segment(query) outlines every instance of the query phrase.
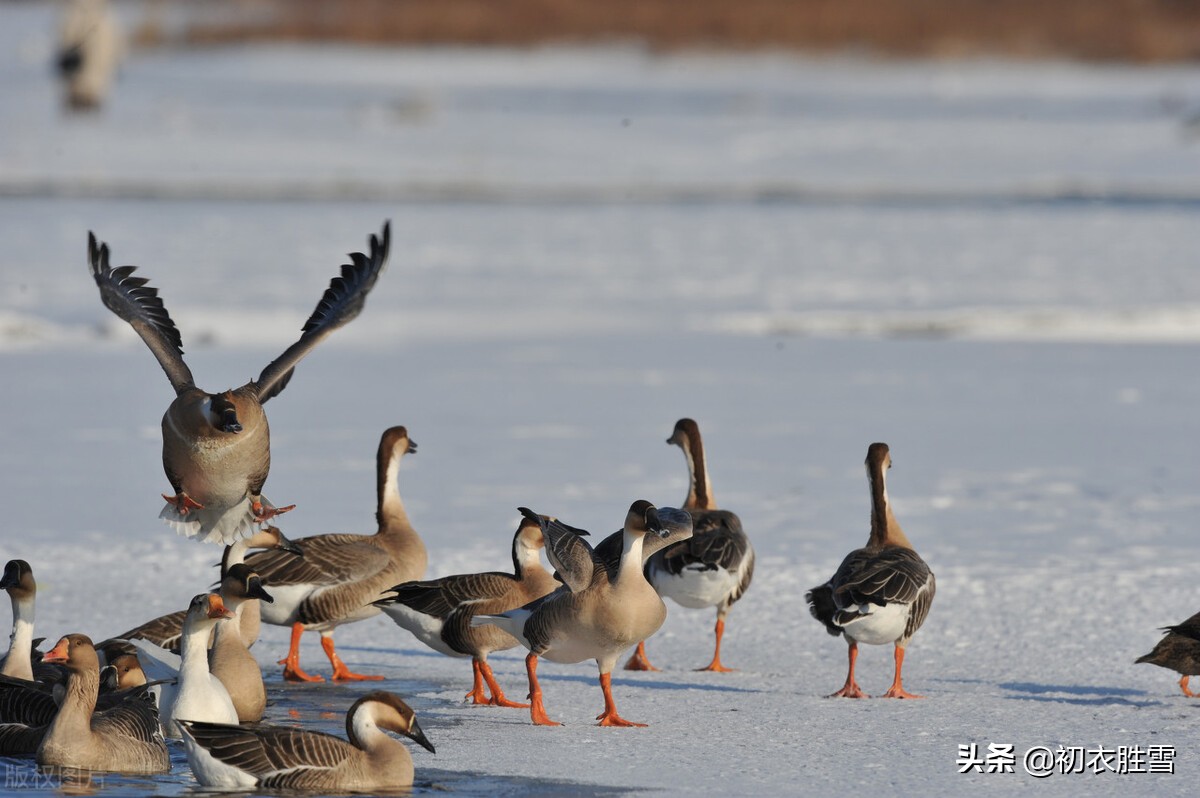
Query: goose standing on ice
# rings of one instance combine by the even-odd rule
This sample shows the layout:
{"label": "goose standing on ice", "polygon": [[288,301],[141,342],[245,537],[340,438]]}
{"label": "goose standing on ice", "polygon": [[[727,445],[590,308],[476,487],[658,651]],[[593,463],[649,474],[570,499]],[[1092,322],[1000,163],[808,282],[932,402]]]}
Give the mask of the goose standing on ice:
{"label": "goose standing on ice", "polygon": [[347,711],[346,728],[349,741],[327,734],[289,727],[260,724],[244,726],[182,721],[187,759],[198,782],[204,787],[339,792],[372,792],[405,789],[412,785],[414,770],[412,758],[406,747],[383,732],[390,731],[409,737],[433,753],[434,748],[421,729],[411,708],[392,692],[376,691],[359,698]]}
{"label": "goose standing on ice", "polygon": [[526,659],[530,688],[532,722],[539,725],[560,726],[546,715],[536,672],[539,656],[564,664],[596,659],[606,708],[597,718],[600,726],[645,726],[619,717],[611,691],[611,672],[621,652],[657,631],[666,617],[666,605],[644,576],[643,541],[648,534],[664,537],[679,529],[691,530],[691,517],[683,510],[656,508],[649,502],[641,499],[630,506],[624,526],[622,555],[616,567],[590,547],[577,530],[521,508],[522,515],[538,522],[546,539],[547,555],[566,585],[530,605],[496,615],[474,617],[472,625],[494,623],[521,641],[530,652]]}
{"label": "goose standing on ice", "polygon": [[809,591],[806,597],[812,616],[825,625],[831,636],[844,635],[848,643],[848,671],[845,686],[829,697],[867,698],[854,678],[858,642],[877,645],[893,643],[895,667],[893,684],[883,696],[891,698],[922,698],[903,690],[902,667],[907,643],[924,622],[935,594],[935,578],[927,565],[915,551],[894,517],[888,499],[885,473],[891,466],[889,447],[883,443],[873,443],[869,448],[866,461],[872,504],[870,537],[867,546],[850,552],[828,582]]}
{"label": "goose standing on ice", "polygon": [[257,379],[237,389],[211,394],[197,387],[183,356],[181,336],[158,295],[145,279],[134,275],[135,266],[110,267],[108,246],[89,233],[89,261],[104,305],[134,328],[156,357],[177,395],[162,418],[164,471],[176,494],[168,497],[160,517],[182,534],[208,542],[230,543],[252,534],[257,525],[292,507],[275,507],[261,494],[270,466],[269,429],[262,405],[286,387],[298,362],[329,334],[358,316],[388,257],[391,227],[385,222],[380,238],[370,237],[369,254],[355,253],[332,282],[303,328],[300,338],[264,369]]}
{"label": "goose standing on ice", "polygon": [[[737,515],[729,511],[718,509],[710,485],[702,440],[698,426],[691,418],[678,420],[667,443],[679,446],[684,453],[689,468],[689,490],[684,506],[693,519],[693,534],[689,540],[658,550],[646,563],[646,577],[660,594],[671,598],[683,607],[697,609],[716,606],[715,647],[711,662],[699,670],[730,673],[733,669],[721,665],[720,652],[726,617],[730,608],[748,589],[753,575],[754,551]],[[640,641],[636,651],[624,667],[629,670],[657,670],[647,659],[644,641]]]}
{"label": "goose standing on ice", "polygon": [[[513,573],[491,572],[446,576],[435,580],[406,582],[390,589],[375,603],[398,624],[431,648],[449,656],[472,658],[474,679],[472,690],[466,696],[472,703],[524,708],[530,705],[510,701],[504,695],[487,661],[490,652],[510,649],[522,645],[516,638],[492,624],[475,627],[469,622],[474,615],[499,613],[523,606],[554,591],[560,584],[542,564],[539,554],[545,543],[540,523],[534,519],[523,517],[514,536],[512,546]],[[489,699],[484,690],[484,681],[492,694]]]}
{"label": "goose standing on ice", "polygon": [[99,661],[91,640],[85,635],[73,634],[63,637],[43,659],[47,661],[65,664],[68,671],[65,695],[57,713],[47,729],[36,752],[36,762],[43,767],[150,774],[168,772],[170,768],[168,752],[159,727],[159,714],[149,693],[141,693],[102,713],[95,713],[99,682]]}
{"label": "goose standing on ice", "polygon": [[208,641],[214,625],[219,622],[230,622],[234,616],[225,606],[218,593],[196,595],[190,603],[184,623],[180,655],[175,655],[146,641],[137,639],[130,641],[138,650],[138,657],[147,676],[154,680],[176,680],[162,685],[159,697],[160,720],[166,737],[180,738],[178,720],[183,719],[228,723],[238,723],[238,714],[226,687],[210,670],[208,656]]}
{"label": "goose standing on ice", "polygon": [[1150,653],[1138,658],[1134,663],[1150,663],[1178,672],[1181,676],[1179,685],[1185,696],[1194,697],[1200,695],[1191,691],[1188,685],[1190,676],[1200,674],[1200,612],[1178,625],[1163,627],[1164,635],[1155,646]]}
{"label": "goose standing on ice", "polygon": [[388,587],[423,577],[427,562],[426,548],[409,520],[399,493],[397,479],[402,456],[417,451],[404,426],[395,426],[383,432],[377,453],[377,531],[374,535],[334,534],[311,536],[295,541],[305,554],[301,558],[276,550],[258,552],[246,558],[246,562],[269,585],[276,602],[262,609],[262,619],[274,625],[291,626],[292,633],[288,656],[279,662],[285,666],[284,677],[290,681],[323,681],[323,677],[306,674],[299,666],[299,643],[304,630],[320,631],[322,646],[333,668],[333,680],[382,679],[351,672],[337,655],[332,634],[337,626],[378,615],[381,609],[372,604]]}
{"label": "goose standing on ice", "polygon": [[0,667],[0,675],[26,680],[34,679],[32,663],[33,634],[35,610],[36,584],[29,563],[23,560],[16,559],[8,562],[0,579],[0,588],[8,592],[12,606],[13,624],[9,650]]}

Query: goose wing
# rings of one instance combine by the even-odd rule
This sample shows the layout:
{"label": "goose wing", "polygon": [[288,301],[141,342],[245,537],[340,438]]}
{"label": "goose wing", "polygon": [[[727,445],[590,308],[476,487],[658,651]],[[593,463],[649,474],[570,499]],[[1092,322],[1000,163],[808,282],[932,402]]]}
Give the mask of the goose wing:
{"label": "goose wing", "polygon": [[157,617],[115,637],[124,640],[136,638],[147,640],[173,652],[178,653],[182,631],[183,622],[186,615],[186,610],[181,610],[176,612]]}
{"label": "goose wing", "polygon": [[263,583],[266,587],[303,584],[320,585],[332,585],[363,580],[379,572],[389,564],[390,558],[384,550],[367,542],[366,536],[347,534],[329,534],[302,539],[296,542],[303,552],[302,556],[280,549],[270,549],[254,553],[246,558],[245,563],[261,577]]}
{"label": "goose wing", "polygon": [[148,680],[173,680],[179,677],[181,666],[181,656],[145,640],[136,638],[128,641],[136,649],[139,663]]}
{"label": "goose wing", "polygon": [[456,607],[465,602],[474,602],[501,598],[510,591],[515,581],[511,575],[499,572],[456,575],[428,581],[412,581],[398,585],[385,592],[391,594],[385,601],[402,604],[416,611],[444,620]]}
{"label": "goose wing", "polygon": [[304,325],[300,339],[264,368],[253,386],[261,403],[280,393],[289,382],[296,364],[322,340],[335,330],[355,318],[365,305],[365,300],[385,265],[390,247],[390,222],[385,222],[380,236],[371,235],[369,241],[369,254],[350,253],[351,263],[341,266],[341,275],[333,278],[314,311]]}
{"label": "goose wing", "polygon": [[0,756],[25,756],[35,754],[47,730],[47,725],[30,725],[23,723],[0,723]]}
{"label": "goose wing", "polygon": [[547,557],[559,576],[572,592],[579,592],[591,584],[595,575],[597,566],[604,566],[603,561],[598,561],[592,548],[583,538],[589,532],[568,526],[557,520],[538,515],[527,508],[517,508],[525,517],[536,522],[540,525],[544,538]]}
{"label": "goose wing", "polygon": [[321,779],[348,759],[358,754],[358,750],[348,742],[332,735],[287,727],[251,724],[239,726],[201,722],[181,721],[184,732],[221,763],[258,777],[260,787],[283,789],[309,787],[315,779]]}
{"label": "goose wing", "polygon": [[126,699],[116,705],[94,714],[92,720],[92,728],[94,732],[121,736],[142,741],[162,741],[162,735],[159,723],[159,715],[154,696],[146,685],[129,689]]}
{"label": "goose wing", "polygon": [[158,294],[158,289],[148,286],[148,279],[134,276],[135,266],[110,267],[108,244],[98,243],[93,233],[89,232],[88,246],[90,267],[104,305],[117,316],[128,322],[143,340],[159,362],[177,395],[194,386],[193,375],[183,359],[181,336]]}
{"label": "goose wing", "polygon": [[909,548],[890,546],[879,550],[861,549],[851,552],[845,559],[831,581],[834,600],[840,610],[869,603],[881,606],[894,602],[910,604],[916,601],[923,590],[927,589],[932,577],[930,569],[915,551]]}
{"label": "goose wing", "polygon": [[0,675],[0,723],[15,723],[38,726],[50,723],[57,712],[57,706],[49,689],[37,682],[33,682]]}

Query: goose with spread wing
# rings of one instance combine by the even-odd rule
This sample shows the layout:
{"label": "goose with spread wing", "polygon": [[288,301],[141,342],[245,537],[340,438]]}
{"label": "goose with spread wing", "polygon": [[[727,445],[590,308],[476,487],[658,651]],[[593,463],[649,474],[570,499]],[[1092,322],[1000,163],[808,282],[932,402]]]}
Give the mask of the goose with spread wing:
{"label": "goose with spread wing", "polygon": [[494,623],[521,641],[530,652],[526,659],[532,722],[539,725],[560,725],[546,716],[536,672],[540,657],[563,663],[573,663],[595,658],[606,708],[597,718],[602,726],[642,726],[618,716],[611,690],[611,672],[621,653],[659,629],[666,617],[666,608],[658,594],[645,579],[643,547],[646,536],[666,537],[676,530],[691,531],[691,518],[684,510],[657,507],[642,499],[631,504],[623,529],[621,555],[616,564],[589,546],[579,531],[521,508],[522,515],[537,520],[545,537],[547,555],[565,585],[527,606],[496,615],[478,615],[471,621],[475,625]]}
{"label": "goose with spread wing", "polygon": [[275,507],[261,494],[270,466],[269,429],[262,405],[285,388],[297,364],[325,337],[358,316],[387,259],[390,242],[390,226],[385,223],[380,237],[370,236],[369,253],[351,253],[351,263],[343,266],[302,328],[301,337],[263,370],[258,378],[239,388],[211,394],[197,386],[183,356],[181,336],[158,294],[145,278],[134,275],[136,266],[111,267],[109,248],[89,232],[89,262],[104,305],[132,326],[156,357],[177,395],[162,418],[163,466],[175,495],[163,495],[167,502],[159,516],[182,534],[207,542],[233,543],[237,538],[251,535],[256,526],[292,507]]}
{"label": "goose with spread wing", "polygon": [[859,642],[876,645],[894,644],[894,681],[884,696],[892,698],[922,698],[903,690],[902,670],[906,645],[926,619],[936,590],[935,577],[925,562],[916,552],[894,517],[886,491],[886,471],[892,466],[889,448],[885,443],[874,443],[869,447],[866,462],[872,505],[870,537],[867,546],[850,552],[828,582],[809,591],[806,597],[812,616],[825,625],[830,635],[843,635],[848,643],[848,672],[845,685],[830,697],[867,698],[854,677]]}
{"label": "goose with spread wing", "polygon": [[[511,649],[520,645],[518,640],[493,624],[473,628],[470,622],[475,615],[499,613],[523,606],[555,590],[560,584],[542,564],[539,553],[545,544],[540,522],[524,516],[514,536],[512,546],[513,573],[489,572],[446,576],[435,580],[406,582],[393,587],[375,602],[391,619],[431,648],[449,656],[472,658],[474,680],[472,690],[465,696],[474,703],[523,708],[529,705],[508,700],[497,682],[487,659],[489,652]],[[491,693],[490,699],[484,690],[484,681]]]}

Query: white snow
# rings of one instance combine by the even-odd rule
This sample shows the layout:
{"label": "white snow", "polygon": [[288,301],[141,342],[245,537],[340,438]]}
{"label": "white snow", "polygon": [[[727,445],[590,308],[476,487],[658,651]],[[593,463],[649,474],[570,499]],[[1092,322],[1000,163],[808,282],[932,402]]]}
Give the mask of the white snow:
{"label": "white snow", "polygon": [[[353,670],[379,673],[414,706],[437,754],[414,749],[419,790],[471,794],[913,794],[1193,794],[1198,707],[1178,692],[1176,673],[1132,662],[1197,608],[1200,272],[1195,263],[1200,156],[1191,116],[1200,104],[1200,68],[654,55],[636,49],[402,50],[266,46],[133,53],[108,107],[92,118],[63,117],[50,70],[51,5],[7,3],[0,14],[0,495],[0,558],[26,558],[38,577],[37,636],[83,631],[99,639],[185,604],[213,581],[220,550],[176,537],[155,517],[164,491],[158,424],[171,390],[135,333],[102,307],[85,265],[88,229],[162,291],[200,384],[213,390],[243,384],[292,341],[343,257],[392,219],[393,255],[362,316],[303,361],[285,392],[269,404],[274,460],[266,494],[298,509],[281,519],[287,535],[374,531],[374,450],[385,427],[404,423],[421,448],[400,467],[400,492],[430,551],[429,575],[508,568],[519,504],[603,535],[617,528],[634,498],[672,506],[686,495],[684,459],[664,441],[678,417],[693,416],[703,429],[717,502],[739,513],[759,555],[753,584],[729,616],[722,658],[737,674],[692,673],[710,659],[715,613],[674,606],[647,651],[662,673],[615,673],[619,712],[649,729],[594,728],[602,704],[594,666],[541,665],[546,708],[565,728],[533,728],[525,711],[463,706],[470,665],[431,652],[382,616],[336,630],[339,651]],[[845,646],[809,617],[802,597],[868,536],[865,449],[878,439],[893,447],[889,488],[899,522],[937,575],[938,595],[905,660],[905,686],[923,702],[825,700],[845,679]],[[285,687],[278,676],[288,631],[268,626],[255,650],[269,677],[268,719],[342,733],[344,709],[370,685]],[[1026,775],[1020,757],[1033,746],[1175,747],[1175,774]],[[1013,744],[1016,773],[958,774],[959,745]],[[156,780],[107,778],[102,794],[178,794],[195,786],[178,749],[172,775]],[[863,646],[857,678],[869,694],[891,682],[891,649]],[[5,760],[0,796],[53,793],[23,762]],[[490,657],[511,698],[525,694],[522,654]],[[302,649],[305,669],[329,674],[314,633]]]}

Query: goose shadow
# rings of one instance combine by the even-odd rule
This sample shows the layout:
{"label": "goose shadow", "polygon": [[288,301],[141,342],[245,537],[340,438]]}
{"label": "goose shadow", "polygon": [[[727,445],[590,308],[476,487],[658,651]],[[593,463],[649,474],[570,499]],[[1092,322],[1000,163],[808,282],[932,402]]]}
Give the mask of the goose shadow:
{"label": "goose shadow", "polygon": [[1147,691],[1138,689],[1088,685],[1056,685],[1027,682],[1007,682],[996,685],[1002,689],[1014,694],[1003,696],[1012,700],[1021,700],[1093,706],[1103,706],[1120,705],[1141,708],[1162,705],[1163,701],[1147,698]]}
{"label": "goose shadow", "polygon": [[[619,686],[630,686],[669,690],[698,690],[702,691],[750,694],[763,692],[757,689],[727,685],[712,685],[687,682],[676,682],[661,680],[629,679],[620,677],[614,672],[613,684]],[[557,682],[575,682],[593,685],[597,683],[597,675],[543,673],[539,670],[538,681]]]}

